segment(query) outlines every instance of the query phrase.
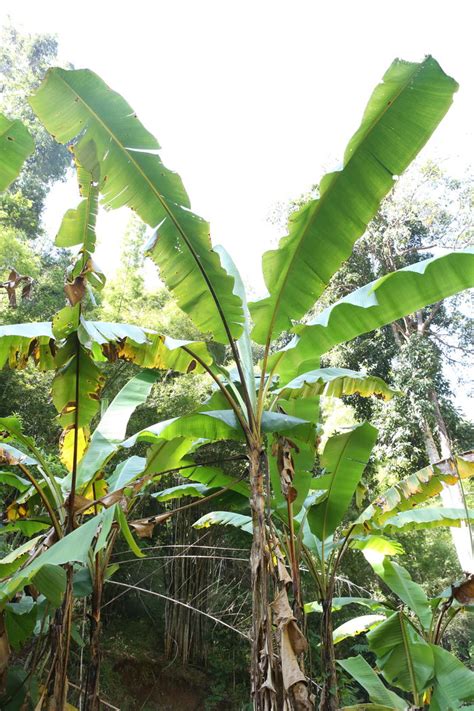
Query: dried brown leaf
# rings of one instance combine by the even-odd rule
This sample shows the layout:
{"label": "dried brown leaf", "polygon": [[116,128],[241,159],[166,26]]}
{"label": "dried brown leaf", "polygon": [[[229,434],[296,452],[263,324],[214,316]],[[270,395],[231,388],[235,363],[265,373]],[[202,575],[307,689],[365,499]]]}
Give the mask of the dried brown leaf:
{"label": "dried brown leaf", "polygon": [[453,595],[456,600],[463,605],[474,605],[474,574],[470,574],[467,579],[457,586],[453,586]]}

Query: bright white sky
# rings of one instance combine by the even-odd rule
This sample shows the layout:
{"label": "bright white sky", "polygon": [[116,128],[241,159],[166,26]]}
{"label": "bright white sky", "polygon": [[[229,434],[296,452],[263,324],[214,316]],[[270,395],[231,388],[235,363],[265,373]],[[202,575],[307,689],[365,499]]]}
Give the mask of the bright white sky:
{"label": "bright white sky", "polygon": [[[58,33],[61,56],[78,67],[90,67],[128,100],[144,124],[159,138],[165,163],[182,175],[195,211],[211,221],[213,240],[230,250],[251,290],[261,292],[259,255],[281,236],[266,220],[277,202],[285,203],[308,189],[327,171],[339,165],[346,143],[358,125],[366,100],[395,56],[418,61],[430,52],[461,85],[453,107],[423,154],[447,160],[458,170],[472,158],[474,143],[472,123],[474,92],[472,49],[473,6],[468,0],[395,0],[336,0],[322,1],[212,0],[83,0],[79,3],[50,0],[3,0],[0,22],[10,16],[14,24],[28,31]],[[116,265],[126,216],[115,213],[102,218],[99,227],[100,248],[97,261],[110,273]],[[54,235],[64,211],[78,202],[74,181],[53,191],[45,223]]]}

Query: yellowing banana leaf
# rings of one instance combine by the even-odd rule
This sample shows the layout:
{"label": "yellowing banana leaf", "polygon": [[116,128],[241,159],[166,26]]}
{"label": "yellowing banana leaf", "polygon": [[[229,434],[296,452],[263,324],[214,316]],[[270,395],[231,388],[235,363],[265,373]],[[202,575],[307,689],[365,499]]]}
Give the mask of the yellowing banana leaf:
{"label": "yellowing banana leaf", "polygon": [[425,260],[388,274],[356,290],[323,311],[307,324],[294,327],[296,335],[287,347],[271,356],[269,361],[284,383],[295,377],[295,373],[300,374],[318,367],[320,356],[337,344],[349,341],[358,336],[376,329],[463,290],[474,286],[474,249],[466,249]]}
{"label": "yellowing banana leaf", "polygon": [[381,378],[343,368],[324,368],[311,371],[298,376],[281,388],[276,390],[280,397],[288,399],[295,399],[324,395],[328,397],[341,397],[351,395],[356,393],[364,397],[375,395],[381,396],[385,400],[391,399],[398,391],[391,389]]}
{"label": "yellowing banana leaf", "polygon": [[90,349],[96,359],[112,361],[121,359],[129,361],[146,368],[163,369],[170,369],[180,372],[191,372],[200,373],[204,370],[198,359],[208,365],[212,364],[212,358],[205,343],[183,340],[177,340],[160,334],[155,331],[128,324],[88,321],[82,319],[78,331],[79,339],[83,345]]}
{"label": "yellowing banana leaf", "polygon": [[100,394],[105,378],[88,353],[80,344],[75,333],[70,335],[56,355],[57,369],[52,385],[52,396],[53,402],[59,414],[59,420],[63,428],[63,433],[60,443],[61,457],[70,472],[81,459],[86,449],[89,437],[89,425],[92,419],[99,409]]}
{"label": "yellowing banana leaf", "polygon": [[383,530],[388,534],[404,531],[433,528],[438,527],[457,527],[461,526],[463,521],[469,520],[474,521],[474,510],[467,511],[463,508],[458,509],[454,508],[434,507],[428,508],[419,508],[412,510],[403,511],[385,521],[383,525]]}
{"label": "yellowing banana leaf", "polygon": [[10,120],[4,115],[0,113],[0,191],[4,191],[18,176],[26,159],[33,153],[35,146],[33,139],[25,126],[18,120]]}
{"label": "yellowing banana leaf", "polygon": [[0,369],[6,365],[13,369],[25,368],[30,358],[37,365],[40,370],[49,370],[54,368],[54,357],[55,349],[54,338],[50,322],[37,322],[20,324],[6,325],[0,326]]}
{"label": "yellowing banana leaf", "polygon": [[189,199],[178,175],[164,166],[157,152],[159,145],[155,138],[144,128],[130,106],[120,95],[113,91],[95,74],[88,70],[66,70],[55,68],[50,70],[30,102],[38,117],[60,143],[73,142],[79,152],[90,139],[95,143],[100,170],[100,191],[103,197],[102,203],[108,208],[127,206],[132,209],[149,225],[158,229],[148,248],[150,255],[159,265],[161,276],[183,310],[188,313],[201,331],[212,332],[218,341],[226,342],[228,337],[238,338],[242,332],[243,316],[242,302],[233,292],[233,278],[226,273],[216,252],[212,250],[208,223],[190,211]]}
{"label": "yellowing banana leaf", "polygon": [[263,273],[270,296],[249,306],[256,325],[252,335],[255,342],[264,343],[292,327],[292,320],[300,319],[316,302],[341,264],[350,256],[354,243],[364,232],[383,198],[394,184],[394,177],[404,171],[426,142],[451,105],[458,84],[445,74],[432,56],[418,64],[395,59],[371,96],[360,126],[346,148],[343,169],[324,176],[319,187],[319,198],[308,203],[290,216],[287,236],[281,240],[278,249],[267,252],[263,258]]}
{"label": "yellowing banana leaf", "polygon": [[199,518],[193,525],[193,527],[198,529],[203,528],[207,528],[214,525],[232,526],[238,528],[244,532],[252,534],[252,520],[251,516],[244,515],[227,511],[215,511],[206,514]]}
{"label": "yellowing banana leaf", "polygon": [[[458,480],[458,474],[461,479],[467,479],[474,476],[474,452],[469,451],[426,467],[403,479],[375,499],[362,513],[355,522],[354,534],[361,532],[380,529],[388,519],[393,518],[395,514],[411,509],[416,505],[424,502],[440,493],[442,486],[455,484]],[[415,516],[419,514],[413,512]]]}

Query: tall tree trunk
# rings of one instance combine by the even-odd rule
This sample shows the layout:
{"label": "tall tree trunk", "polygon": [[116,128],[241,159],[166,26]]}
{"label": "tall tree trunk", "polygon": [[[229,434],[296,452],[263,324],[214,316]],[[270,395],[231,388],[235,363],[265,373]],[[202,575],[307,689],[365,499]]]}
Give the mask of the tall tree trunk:
{"label": "tall tree trunk", "polygon": [[[442,415],[436,391],[432,391],[429,396],[433,406],[433,413],[440,444],[439,450],[435,442],[433,434],[427,422],[424,422],[423,431],[425,447],[431,465],[439,460],[452,457],[452,450],[446,424]],[[474,573],[474,565],[471,534],[469,527],[465,522],[461,522],[461,527],[452,527],[450,531],[460,565],[463,571],[467,573]],[[440,496],[444,507],[449,508],[464,508],[465,504],[460,483],[449,486],[443,486]]]}
{"label": "tall tree trunk", "polygon": [[250,562],[251,566],[252,606],[251,689],[254,711],[276,711],[282,707],[283,699],[278,697],[278,692],[282,686],[278,671],[278,665],[273,646],[272,623],[269,592],[272,565],[269,541],[267,540],[266,513],[267,463],[265,454],[260,446],[252,445],[248,450],[251,491],[251,503],[253,527],[253,539]]}
{"label": "tall tree trunk", "polygon": [[320,711],[337,711],[339,706],[337,676],[336,669],[335,652],[333,638],[332,605],[332,596],[321,601],[323,610],[321,618],[321,658],[323,681],[323,685],[319,707]]}

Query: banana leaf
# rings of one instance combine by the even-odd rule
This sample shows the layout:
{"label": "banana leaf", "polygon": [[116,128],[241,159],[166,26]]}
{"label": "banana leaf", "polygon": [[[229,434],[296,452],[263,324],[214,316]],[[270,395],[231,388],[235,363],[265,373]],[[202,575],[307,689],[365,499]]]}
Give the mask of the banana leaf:
{"label": "banana leaf", "polygon": [[100,171],[99,189],[103,197],[102,204],[109,209],[127,206],[135,211],[143,221],[158,230],[148,246],[149,254],[159,264],[161,277],[172,292],[181,308],[188,314],[202,332],[212,332],[218,341],[227,342],[228,337],[237,338],[242,334],[243,314],[242,303],[233,291],[234,280],[222,267],[218,254],[212,250],[208,223],[190,211],[189,199],[178,175],[165,167],[158,154],[159,144],[140,122],[131,107],[120,95],[113,91],[95,74],[88,70],[66,70],[56,68],[49,70],[42,84],[30,100],[33,110],[59,143],[73,143],[76,151],[81,151],[85,143],[92,140],[96,147]]}
{"label": "banana leaf", "polygon": [[406,711],[408,708],[408,703],[398,696],[392,691],[386,688],[375,671],[370,666],[362,656],[358,655],[344,660],[337,660],[337,663],[357,681],[366,691],[372,701],[385,707],[399,711]]}
{"label": "banana leaf", "polygon": [[18,176],[26,159],[33,153],[35,146],[33,139],[25,126],[18,120],[10,120],[4,115],[0,113],[0,191],[5,191],[8,187]]}
{"label": "banana leaf", "polygon": [[321,464],[331,476],[331,482],[328,487],[328,494],[323,500],[310,508],[308,514],[308,523],[313,534],[320,540],[324,540],[333,533],[342,520],[368,461],[377,436],[377,430],[368,423],[364,423],[342,434],[335,435],[329,438],[321,456]]}
{"label": "banana leaf", "polygon": [[375,215],[381,201],[394,184],[395,177],[403,172],[426,142],[451,105],[458,84],[445,74],[433,57],[427,57],[419,64],[395,60],[389,68],[371,96],[360,126],[346,148],[342,170],[326,175],[319,185],[319,198],[308,203],[290,216],[287,236],[281,240],[278,249],[265,253],[263,260],[263,273],[270,296],[249,306],[256,326],[251,336],[258,343],[269,341],[292,327],[292,320],[300,319],[313,305],[325,289],[334,273],[351,254],[354,243],[364,232],[369,222]]}
{"label": "banana leaf", "polygon": [[357,393],[363,397],[369,397],[373,395],[381,396],[385,400],[391,399],[398,391],[391,389],[381,378],[343,368],[325,368],[311,371],[298,376],[281,388],[276,390],[280,397],[289,400],[323,395],[330,397],[342,397]]}
{"label": "banana leaf", "polygon": [[206,514],[199,518],[193,525],[193,527],[198,529],[205,528],[216,525],[232,526],[252,535],[253,528],[251,516],[244,515],[227,511],[215,511]]}
{"label": "banana leaf", "polygon": [[404,511],[386,520],[383,526],[384,532],[391,534],[399,532],[440,527],[458,527],[462,525],[463,521],[470,520],[474,521],[474,510],[467,511],[463,508],[459,509],[439,507],[430,507]]}
{"label": "banana leaf", "polygon": [[438,646],[431,645],[434,657],[435,671],[435,681],[433,693],[430,706],[430,711],[457,711],[461,706],[462,702],[470,702],[474,701],[474,672],[468,668],[452,654]]}
{"label": "banana leaf", "polygon": [[295,336],[288,346],[272,355],[269,362],[274,371],[280,375],[282,384],[291,381],[295,376],[319,367],[320,357],[334,346],[381,327],[428,305],[439,301],[460,291],[474,286],[474,249],[466,249],[425,260],[388,274],[358,289],[324,310],[308,323],[294,328]]}
{"label": "banana leaf", "polygon": [[398,513],[411,509],[417,504],[421,504],[440,493],[443,486],[455,484],[458,480],[458,476],[462,479],[468,479],[474,476],[474,452],[469,451],[428,466],[406,477],[379,496],[362,512],[355,522],[353,530],[354,534],[382,528],[386,521],[392,518]]}
{"label": "banana leaf", "polygon": [[372,629],[386,619],[386,616],[382,614],[374,614],[370,615],[365,615],[354,617],[333,630],[333,641],[335,645],[350,637],[354,637],[362,633]]}
{"label": "banana leaf", "polygon": [[381,562],[374,562],[368,555],[367,558],[374,571],[385,583],[417,616],[422,626],[425,630],[429,630],[432,620],[432,611],[426,594],[422,587],[412,579],[408,571],[397,563],[386,558]]}
{"label": "banana leaf", "polygon": [[402,613],[394,613],[393,615],[366,634],[370,650],[377,656],[377,665],[388,683],[418,696],[432,685],[435,672],[434,665],[434,655],[431,647],[414,629]]}

